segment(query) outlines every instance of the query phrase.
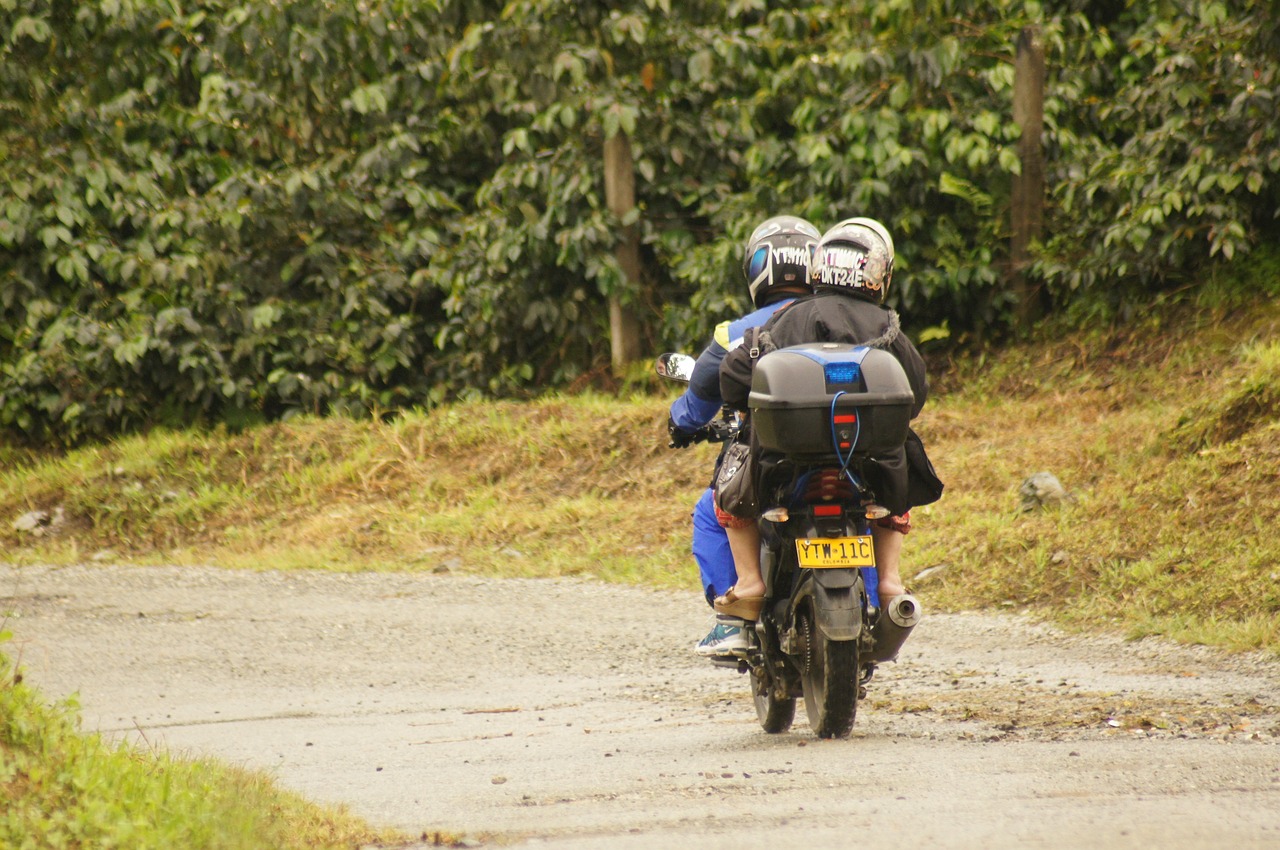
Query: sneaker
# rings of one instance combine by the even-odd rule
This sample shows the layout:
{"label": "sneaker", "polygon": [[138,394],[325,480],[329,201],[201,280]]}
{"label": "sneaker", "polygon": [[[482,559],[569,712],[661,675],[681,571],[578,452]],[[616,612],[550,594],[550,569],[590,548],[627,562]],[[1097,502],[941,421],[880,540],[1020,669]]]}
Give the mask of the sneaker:
{"label": "sneaker", "polygon": [[695,652],[700,656],[711,657],[731,654],[736,651],[745,650],[748,645],[747,635],[744,631],[745,622],[738,618],[717,615],[715,627],[695,646]]}

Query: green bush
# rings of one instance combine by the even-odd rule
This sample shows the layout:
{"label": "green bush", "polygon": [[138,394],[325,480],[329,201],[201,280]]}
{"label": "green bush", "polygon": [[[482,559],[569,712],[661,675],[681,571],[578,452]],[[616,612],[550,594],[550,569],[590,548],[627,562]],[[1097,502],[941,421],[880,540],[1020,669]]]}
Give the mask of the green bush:
{"label": "green bush", "polygon": [[[716,322],[747,307],[737,259],[741,241],[762,216],[794,211],[824,226],[850,214],[870,214],[888,223],[900,247],[892,301],[917,329],[959,340],[1009,331],[1017,314],[1008,283],[1008,214],[1019,132],[1011,117],[1014,41],[1025,25],[1038,25],[1048,50],[1045,139],[1049,205],[1032,275],[1056,305],[1085,319],[1209,275],[1275,237],[1280,153],[1276,115],[1280,29],[1271,6],[1235,0],[1196,0],[1125,7],[1089,0],[974,4],[943,0],[870,3],[630,0],[606,5],[544,0],[375,0],[369,3],[128,0],[0,0],[0,426],[36,442],[71,442],[161,423],[246,422],[304,412],[374,412],[473,395],[511,395],[592,381],[609,361],[608,298],[617,297],[640,317],[651,349],[699,347]],[[634,147],[638,209],[621,223],[604,203],[603,141],[624,131]],[[626,281],[612,253],[624,225],[641,233],[643,279]]]}
{"label": "green bush", "polygon": [[1050,182],[1053,219],[1040,269],[1059,301],[1088,309],[1208,278],[1214,261],[1249,261],[1246,256],[1257,246],[1273,243],[1280,204],[1280,68],[1280,32],[1271,8],[1253,3],[1199,2],[1131,7],[1113,29],[1087,27],[1072,66],[1093,71],[1072,76],[1061,74],[1056,92],[1058,121],[1071,120],[1058,133]]}

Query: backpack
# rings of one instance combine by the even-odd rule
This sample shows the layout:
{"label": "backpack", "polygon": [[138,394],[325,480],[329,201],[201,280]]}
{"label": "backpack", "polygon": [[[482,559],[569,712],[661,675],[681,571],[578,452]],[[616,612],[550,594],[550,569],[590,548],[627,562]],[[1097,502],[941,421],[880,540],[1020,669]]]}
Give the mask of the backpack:
{"label": "backpack", "polygon": [[[735,517],[747,519],[756,517],[759,512],[757,489],[760,468],[759,457],[761,449],[753,437],[749,414],[744,414],[744,421],[736,436],[721,455],[713,483],[715,503],[722,511]],[[750,359],[747,365],[748,375],[759,357],[777,349],[769,332],[759,327],[751,327],[744,332],[741,345],[748,352]]]}

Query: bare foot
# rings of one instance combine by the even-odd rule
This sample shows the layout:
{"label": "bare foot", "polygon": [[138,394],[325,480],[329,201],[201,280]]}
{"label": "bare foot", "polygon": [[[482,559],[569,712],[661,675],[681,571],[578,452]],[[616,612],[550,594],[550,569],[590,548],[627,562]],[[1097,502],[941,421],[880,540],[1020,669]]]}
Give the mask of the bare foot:
{"label": "bare foot", "polygon": [[759,582],[754,584],[746,584],[739,581],[731,589],[736,596],[740,598],[745,598],[763,596],[765,592],[765,586],[763,582]]}
{"label": "bare foot", "polygon": [[878,587],[878,591],[882,607],[887,604],[892,597],[903,595],[907,592],[904,586],[899,582],[881,582]]}

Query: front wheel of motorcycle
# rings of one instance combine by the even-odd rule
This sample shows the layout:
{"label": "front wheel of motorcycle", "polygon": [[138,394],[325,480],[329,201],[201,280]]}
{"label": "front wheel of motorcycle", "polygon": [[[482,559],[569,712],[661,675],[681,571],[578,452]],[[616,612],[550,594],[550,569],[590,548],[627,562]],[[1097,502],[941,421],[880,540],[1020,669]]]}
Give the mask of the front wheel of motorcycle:
{"label": "front wheel of motorcycle", "polygon": [[750,682],[759,721],[764,731],[771,734],[785,732],[792,727],[797,700],[793,697],[777,697],[775,683],[764,680],[764,672],[758,668],[752,668],[750,672]]}
{"label": "front wheel of motorcycle", "polygon": [[833,641],[828,639],[814,623],[811,612],[805,612],[803,626],[805,633],[806,650],[802,678],[806,710],[811,728],[820,738],[847,737],[851,732],[856,715],[858,688],[858,649],[856,641]]}

